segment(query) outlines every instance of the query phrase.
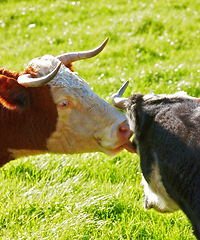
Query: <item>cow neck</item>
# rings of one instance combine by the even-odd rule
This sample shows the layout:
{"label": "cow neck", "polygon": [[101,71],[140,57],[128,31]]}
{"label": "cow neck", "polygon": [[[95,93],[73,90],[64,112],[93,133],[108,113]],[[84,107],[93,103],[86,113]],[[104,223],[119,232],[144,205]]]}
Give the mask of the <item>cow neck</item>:
{"label": "cow neck", "polygon": [[17,158],[13,155],[14,151],[18,153],[17,156],[29,155],[31,152],[36,153],[43,152],[47,151],[46,143],[51,134],[56,130],[57,116],[57,110],[52,98],[49,85],[37,88],[26,88],[29,93],[30,101],[30,106],[25,109],[21,110],[9,110],[0,106],[0,131],[1,135],[0,144],[0,166],[11,160]]}

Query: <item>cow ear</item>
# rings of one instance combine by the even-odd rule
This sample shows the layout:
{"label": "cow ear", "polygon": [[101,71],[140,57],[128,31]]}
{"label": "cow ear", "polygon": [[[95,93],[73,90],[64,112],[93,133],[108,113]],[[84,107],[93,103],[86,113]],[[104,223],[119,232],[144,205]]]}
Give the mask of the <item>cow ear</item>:
{"label": "cow ear", "polygon": [[132,98],[132,103],[134,99],[134,102],[135,106],[134,110],[135,120],[136,118],[136,123],[137,133],[138,137],[142,137],[148,130],[152,123],[152,121],[154,117],[148,114],[147,113],[144,109],[143,106],[144,101],[143,96],[142,94],[135,94]]}
{"label": "cow ear", "polygon": [[29,94],[27,89],[19,84],[16,79],[12,78],[13,77],[8,77],[4,75],[0,75],[0,102],[5,108],[13,110],[23,110],[23,109],[28,107],[29,105]]}

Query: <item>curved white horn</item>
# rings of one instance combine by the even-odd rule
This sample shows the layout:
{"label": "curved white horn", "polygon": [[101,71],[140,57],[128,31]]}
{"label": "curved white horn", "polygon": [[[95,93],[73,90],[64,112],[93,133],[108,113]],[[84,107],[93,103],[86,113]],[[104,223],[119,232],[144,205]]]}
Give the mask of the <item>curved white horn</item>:
{"label": "curved white horn", "polygon": [[57,56],[57,57],[65,66],[71,63],[79,60],[84,59],[90,58],[95,56],[101,52],[103,50],[107,43],[109,38],[106,38],[102,44],[98,47],[92,50],[88,51],[77,52],[67,53]]}
{"label": "curved white horn", "polygon": [[30,74],[26,74],[19,76],[17,80],[20,85],[27,87],[39,87],[44,85],[50,81],[55,77],[59,70],[62,63],[61,61],[56,68],[50,73],[47,75],[42,77],[36,78],[31,77],[31,75]]}
{"label": "curved white horn", "polygon": [[125,110],[126,110],[126,103],[128,99],[126,98],[122,98],[122,96],[127,87],[129,83],[129,81],[126,81],[118,91],[118,92],[113,95],[112,98],[112,102],[114,106],[120,109]]}

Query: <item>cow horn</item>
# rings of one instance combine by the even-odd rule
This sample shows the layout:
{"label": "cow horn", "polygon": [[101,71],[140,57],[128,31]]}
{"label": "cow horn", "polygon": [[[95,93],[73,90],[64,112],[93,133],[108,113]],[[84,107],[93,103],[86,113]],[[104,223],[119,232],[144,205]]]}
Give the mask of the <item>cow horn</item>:
{"label": "cow horn", "polygon": [[37,78],[33,78],[30,74],[25,74],[18,77],[18,83],[23,86],[28,87],[39,87],[44,85],[50,81],[55,77],[59,70],[62,63],[61,61],[57,66],[52,72],[45,76]]}
{"label": "cow horn", "polygon": [[129,81],[126,81],[118,91],[118,92],[113,95],[112,98],[113,105],[118,108],[124,110],[126,110],[126,106],[127,98],[122,98],[122,96],[127,87],[129,83]]}
{"label": "cow horn", "polygon": [[84,59],[90,58],[95,56],[101,52],[103,50],[107,43],[109,38],[106,38],[102,44],[98,47],[92,50],[88,51],[77,52],[67,53],[57,56],[57,57],[65,66],[71,63],[79,60]]}

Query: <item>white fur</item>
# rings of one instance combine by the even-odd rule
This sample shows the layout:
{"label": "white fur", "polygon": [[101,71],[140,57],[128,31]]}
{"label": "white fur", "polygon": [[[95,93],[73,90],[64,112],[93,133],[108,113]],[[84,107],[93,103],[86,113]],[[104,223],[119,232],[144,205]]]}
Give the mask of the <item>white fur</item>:
{"label": "white fur", "polygon": [[142,178],[142,185],[144,186],[145,198],[145,206],[147,209],[152,208],[160,212],[173,212],[179,210],[180,208],[174,200],[170,198],[170,197],[167,193],[162,181],[162,179],[157,162],[157,156],[155,152],[154,151],[154,156],[156,164],[153,167],[149,183],[147,183],[143,175]]}

